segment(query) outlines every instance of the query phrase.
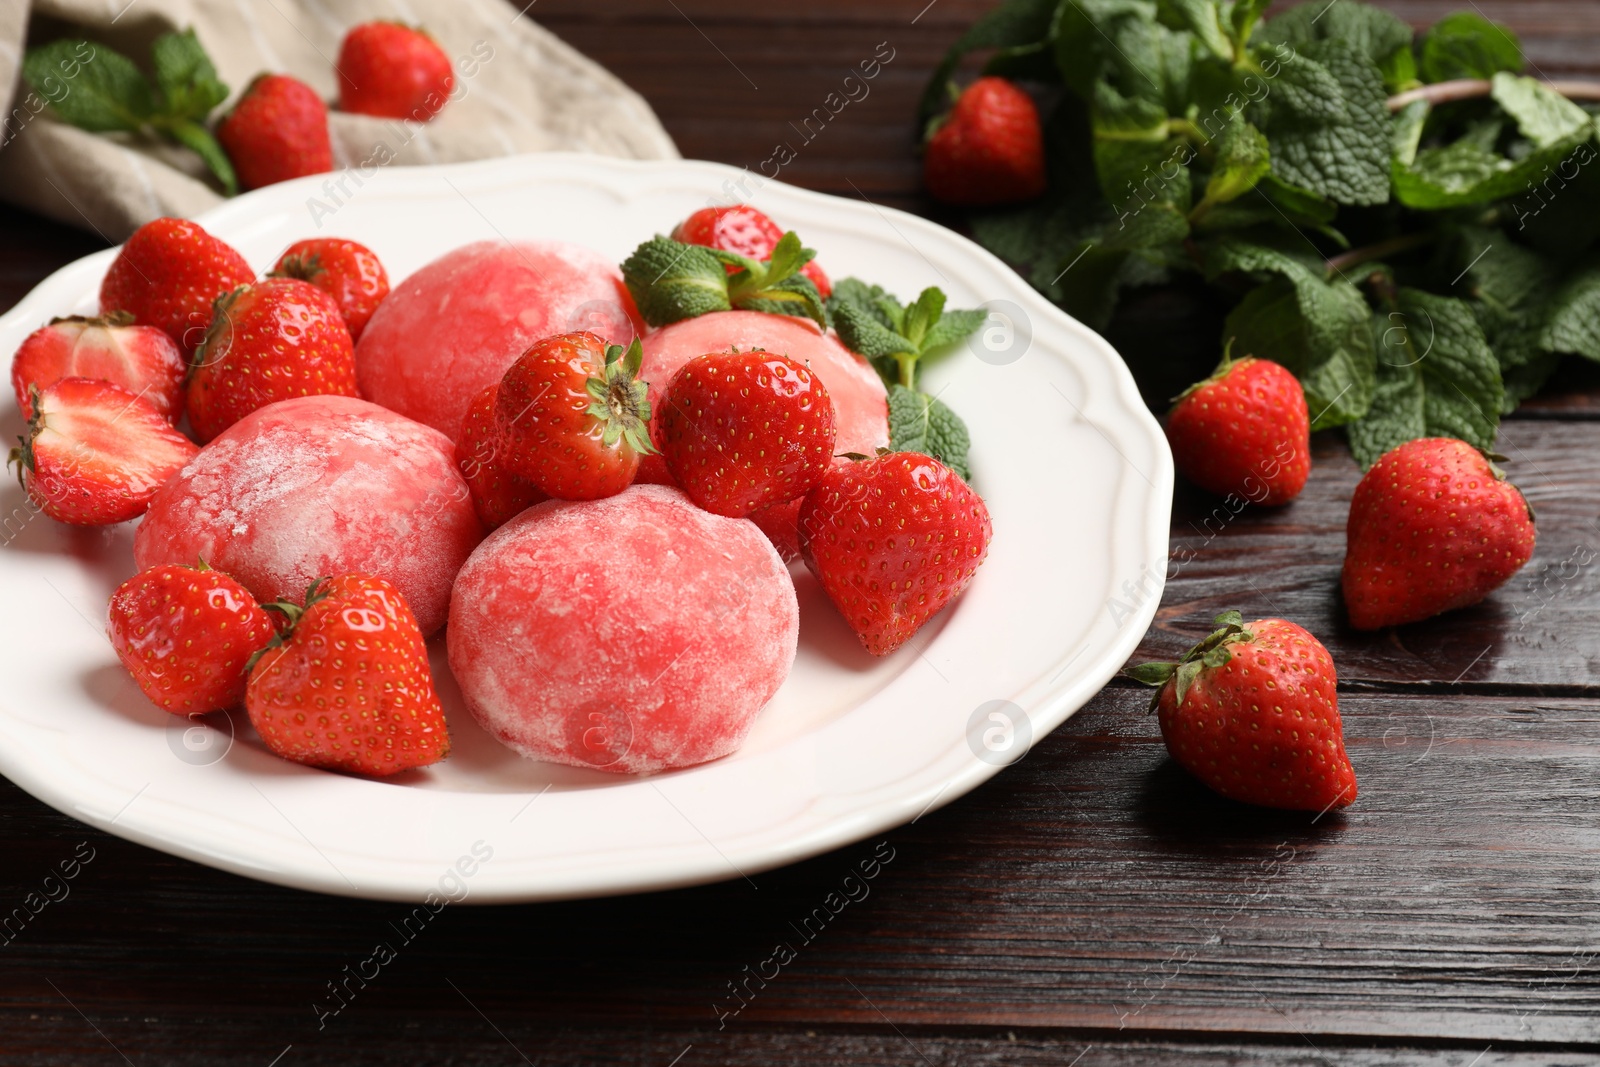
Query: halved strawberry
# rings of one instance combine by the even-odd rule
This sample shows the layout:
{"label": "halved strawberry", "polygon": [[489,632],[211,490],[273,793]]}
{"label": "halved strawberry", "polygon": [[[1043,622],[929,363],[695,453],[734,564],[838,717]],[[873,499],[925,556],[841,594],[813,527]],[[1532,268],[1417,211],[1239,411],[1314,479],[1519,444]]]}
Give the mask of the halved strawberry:
{"label": "halved strawberry", "polygon": [[18,447],[11,451],[8,463],[17,462],[23,487],[44,513],[60,521],[78,525],[103,525],[125,521],[143,514],[154,494],[196,454],[199,448],[170,425],[165,416],[148,401],[111,382],[72,376],[29,394],[34,414]]}
{"label": "halved strawberry", "polygon": [[12,384],[24,417],[31,417],[30,387],[44,388],[66,377],[102,379],[124,387],[147,400],[173,422],[182,412],[187,359],[165,331],[153,326],[133,325],[133,315],[119,311],[97,318],[76,317],[56,318],[27,337],[14,355],[11,371]]}

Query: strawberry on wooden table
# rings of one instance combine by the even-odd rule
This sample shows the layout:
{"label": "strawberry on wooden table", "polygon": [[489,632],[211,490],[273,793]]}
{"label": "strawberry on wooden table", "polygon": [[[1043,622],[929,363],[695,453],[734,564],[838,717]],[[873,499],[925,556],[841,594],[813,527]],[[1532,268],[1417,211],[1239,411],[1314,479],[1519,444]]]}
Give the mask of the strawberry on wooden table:
{"label": "strawberry on wooden table", "polygon": [[941,202],[963,205],[986,205],[1027,201],[1042,195],[1047,185],[1042,130],[1036,106],[1027,94],[1003,77],[981,77],[960,94],[953,108],[933,132],[926,145],[924,160],[924,182],[930,195]]}
{"label": "strawberry on wooden table", "polygon": [[296,278],[311,283],[333,297],[343,316],[353,341],[358,340],[366,324],[391,289],[388,276],[378,257],[367,247],[351,240],[332,238],[310,238],[292,244],[279,259],[268,276]]}
{"label": "strawberry on wooden table", "polygon": [[495,529],[547,496],[529,481],[505,469],[502,454],[503,447],[495,417],[495,403],[499,386],[490,384],[475,396],[454,444],[456,463],[469,488],[477,515],[489,531]]}
{"label": "strawberry on wooden table", "polygon": [[[677,225],[672,233],[672,239],[683,243],[708,247],[734,253],[759,261],[770,260],[775,248],[786,232],[763,212],[747,204],[699,209]],[[804,264],[801,273],[812,281],[823,299],[831,295],[832,286],[827,274],[814,259]],[[740,268],[730,263],[726,271],[732,275]]]}
{"label": "strawberry on wooden table", "polygon": [[75,317],[58,318],[28,336],[16,352],[11,369],[12,384],[24,418],[32,415],[30,392],[33,387],[44,388],[68,376],[107,380],[141,396],[174,422],[182,412],[187,358],[165,331],[155,326],[134,325],[131,313],[120,311],[98,318]]}
{"label": "strawberry on wooden table", "polygon": [[217,136],[233,163],[240,184],[246,191],[308,175],[330,172],[334,167],[325,104],[307,84],[286,75],[266,74],[252,82],[233,109],[217,126]]}
{"label": "strawberry on wooden table", "polygon": [[1313,635],[1292,622],[1276,618],[1244,623],[1239,612],[1230,610],[1215,617],[1216,630],[1175,663],[1147,663],[1126,672],[1138,681],[1159,687],[1152,701],[1166,747],[1173,758],[1216,792],[1237,801],[1275,808],[1321,811],[1349,805],[1357,798],[1356,776],[1345,751],[1337,700],[1335,667],[1327,650]]}
{"label": "strawberry on wooden table", "polygon": [[198,567],[163,565],[143,571],[123,583],[110,599],[108,632],[113,648],[144,694],[159,707],[182,716],[238,706],[245,697],[247,661],[275,636],[274,622],[249,592],[228,575],[207,567],[202,561]]}
{"label": "strawberry on wooden table", "polygon": [[19,446],[11,450],[8,465],[16,462],[23,486],[42,512],[59,521],[77,525],[104,525],[126,521],[143,514],[158,491],[192,459],[199,449],[171,425],[166,416],[148,401],[111,382],[77,377],[63,379],[41,390],[35,387],[29,395],[33,412]]}
{"label": "strawberry on wooden table", "polygon": [[191,221],[162,217],[142,226],[131,235],[111,264],[100,286],[99,303],[102,317],[122,310],[132,315],[136,323],[161,328],[187,355],[199,345],[212,319],[213,303],[218,296],[252,280],[254,275],[248,263],[236,250]]}
{"label": "strawberry on wooden table", "polygon": [[1235,361],[1227,351],[1212,376],[1188,389],[1177,399],[1167,421],[1166,430],[1177,467],[1192,482],[1217,494],[1230,494],[1264,505],[1281,505],[1293,499],[1302,491],[1310,472],[1310,421],[1303,389],[1296,377],[1277,363],[1248,356]]}
{"label": "strawberry on wooden table", "polygon": [[803,496],[832,464],[836,433],[833,406],[825,386],[805,366],[777,353],[736,350],[704,354],[683,365],[669,382],[657,423],[661,450],[673,479],[697,505],[718,514],[740,518],[757,509]]}
{"label": "strawberry on wooden table", "polygon": [[632,482],[641,456],[654,452],[649,433],[650,408],[646,383],[636,380],[643,357],[637,338],[626,351],[591,333],[581,332],[547,338],[533,344],[503,375],[496,398],[495,419],[504,450],[503,469],[528,480],[543,493],[561,499],[598,499],[619,493]]}
{"label": "strawberry on wooden table", "polygon": [[1365,631],[1422,620],[1443,612],[1477,603],[1517,572],[1531,557],[1535,542],[1534,519],[1526,500],[1482,452],[1460,439],[1426,438],[1409,441],[1382,455],[1357,485],[1350,507],[1342,585],[1351,625]]}
{"label": "strawberry on wooden table", "polygon": [[384,579],[361,575],[345,575],[312,583],[303,605],[277,601],[267,607],[284,615],[286,627],[250,664],[245,706],[254,727],[275,755],[311,766],[382,776],[438,762],[450,752],[447,725],[431,676],[425,643],[410,609],[398,590]]}
{"label": "strawberry on wooden table", "polygon": [[358,396],[353,349],[348,329],[333,297],[307,282],[290,278],[267,278],[220,297],[212,325],[195,357],[187,394],[188,413],[196,435],[206,443],[249,413],[276,401],[308,395]]}
{"label": "strawberry on wooden table", "polygon": [[936,459],[917,453],[899,452],[830,467],[802,504],[798,525],[802,555],[832,601],[872,655],[885,655],[900,647],[937,612],[963,592],[985,558],[993,529],[984,501],[958,475]]}
{"label": "strawberry on wooden table", "polygon": [[374,21],[354,26],[344,37],[336,66],[340,79],[340,106],[345,112],[425,122],[435,116],[449,100],[455,81],[450,59],[434,39],[424,31],[398,22]]}

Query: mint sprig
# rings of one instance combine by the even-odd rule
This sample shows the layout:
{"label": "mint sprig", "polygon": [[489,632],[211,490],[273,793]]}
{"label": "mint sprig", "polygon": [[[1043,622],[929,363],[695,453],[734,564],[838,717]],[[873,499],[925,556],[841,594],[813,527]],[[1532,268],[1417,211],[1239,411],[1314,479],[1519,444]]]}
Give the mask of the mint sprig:
{"label": "mint sprig", "polygon": [[805,317],[826,328],[827,319],[821,295],[812,281],[800,273],[816,254],[804,246],[792,231],[783,235],[768,260],[760,261],[734,253],[680,242],[659,235],[641,244],[620,266],[624,280],[647,324],[660,326],[712,312],[739,309]]}
{"label": "mint sprig", "polygon": [[152,43],[150,61],[156,79],[153,86],[132,60],[102,44],[80,39],[60,39],[29,50],[23,61],[23,77],[35,93],[49,102],[56,115],[68,123],[91,132],[125,132],[169,139],[195,152],[218,179],[228,196],[238,192],[236,175],[228,157],[204,122],[212,111],[227,97],[228,88],[218,77],[214,66],[192,30],[161,35]]}
{"label": "mint sprig", "polygon": [[868,359],[887,383],[891,448],[897,451],[913,451],[936,457],[964,478],[971,477],[967,459],[971,440],[964,422],[938,398],[919,390],[918,384],[923,358],[948,350],[981,327],[988,317],[984,310],[945,310],[946,296],[938,287],[927,288],[908,306],[879,287],[849,277],[836,284],[827,306],[836,330],[847,347]]}

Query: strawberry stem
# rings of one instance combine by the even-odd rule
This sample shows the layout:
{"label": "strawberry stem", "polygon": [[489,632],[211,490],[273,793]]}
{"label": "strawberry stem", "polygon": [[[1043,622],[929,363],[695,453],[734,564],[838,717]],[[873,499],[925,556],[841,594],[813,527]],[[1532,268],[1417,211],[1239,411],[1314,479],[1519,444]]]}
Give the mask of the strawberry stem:
{"label": "strawberry stem", "polygon": [[1227,645],[1235,642],[1253,640],[1253,634],[1244,628],[1242,615],[1239,611],[1231,609],[1216,615],[1212,623],[1218,628],[1191,648],[1176,662],[1155,662],[1140,664],[1124,669],[1123,675],[1141,684],[1156,687],[1149,706],[1149,712],[1157,711],[1162,693],[1169,682],[1175,685],[1175,702],[1180,707],[1190,687],[1203,669],[1215,669],[1224,666],[1232,656]]}

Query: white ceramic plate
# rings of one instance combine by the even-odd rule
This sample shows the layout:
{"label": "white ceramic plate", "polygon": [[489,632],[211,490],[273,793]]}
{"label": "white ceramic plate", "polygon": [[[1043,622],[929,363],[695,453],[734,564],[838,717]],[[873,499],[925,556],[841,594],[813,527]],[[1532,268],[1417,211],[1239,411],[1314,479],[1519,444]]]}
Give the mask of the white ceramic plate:
{"label": "white ceramic plate", "polygon": [[[107,595],[132,572],[130,527],[75,531],[36,514],[12,479],[0,493],[0,673],[0,772],[43,801],[100,829],[195,861],[283,885],[368,898],[420,900],[430,893],[479,902],[521,901],[632,892],[750,876],[909,822],[979,785],[1083,705],[1130,655],[1154,615],[1164,575],[1173,473],[1168,447],[1120,358],[1100,337],[1047,303],[996,258],[946,229],[905,213],[789,187],[723,166],[696,162],[638,163],[554,154],[294,181],[240,197],[199,220],[264,271],[291,241],[316,234],[351,237],[375,249],[396,281],[451,248],[476,239],[562,238],[588,244],[620,262],[639,242],[705,204],[749,200],[801,235],[835,278],[855,274],[910,299],[926,285],[942,286],[952,308],[989,304],[995,312],[977,344],[930,368],[927,382],[970,424],[974,481],[991,509],[995,534],[990,556],[967,593],[905,648],[879,662],[864,653],[807,574],[801,572],[802,640],[794,671],[736,756],[684,771],[637,779],[525,761],[498,745],[466,715],[437,646],[434,663],[456,746],[448,762],[386,783],[308,769],[270,756],[239,712],[193,724],[152,707],[122,671],[103,633]],[[94,312],[99,282],[115,252],[106,250],[56,272],[0,321],[0,354],[54,315]],[[22,426],[8,388],[0,414],[8,438]]]}

